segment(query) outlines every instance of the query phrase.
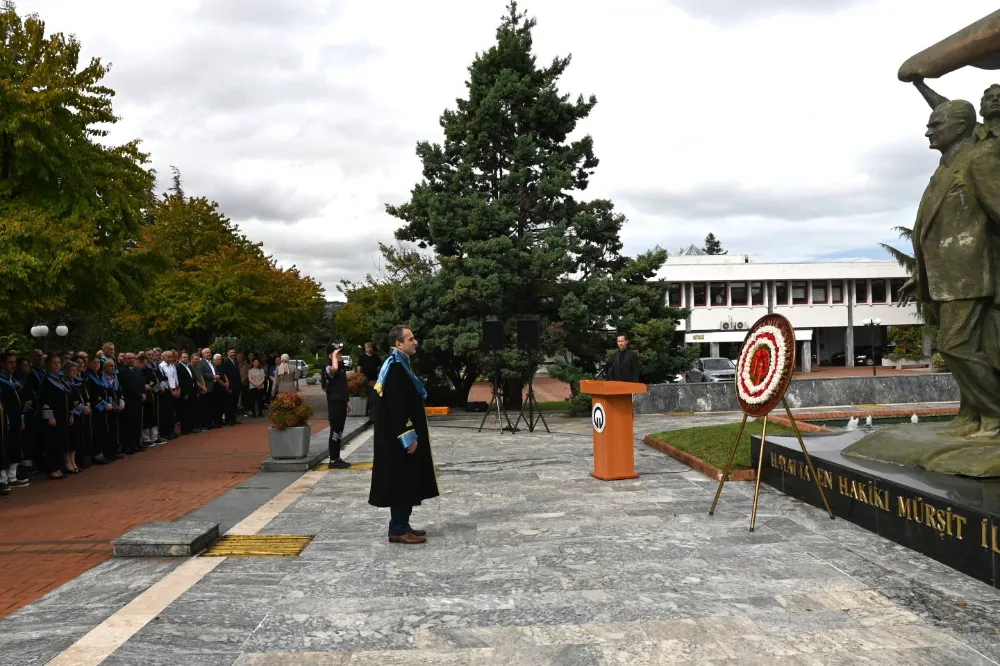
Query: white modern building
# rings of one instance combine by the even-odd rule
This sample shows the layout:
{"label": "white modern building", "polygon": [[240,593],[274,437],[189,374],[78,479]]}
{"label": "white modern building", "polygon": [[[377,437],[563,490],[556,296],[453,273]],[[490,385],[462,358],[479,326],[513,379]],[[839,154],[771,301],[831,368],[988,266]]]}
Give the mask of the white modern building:
{"label": "white modern building", "polygon": [[921,324],[915,305],[898,306],[898,291],[908,277],[905,270],[894,261],[766,262],[753,255],[709,255],[692,246],[668,258],[657,277],[669,282],[668,301],[672,307],[689,308],[692,314],[677,328],[683,331],[685,345],[702,345],[702,355],[736,358],[748,328],[763,315],[776,312],[787,317],[795,329],[800,369],[809,371],[813,362],[823,365],[840,364],[853,366],[856,354],[879,356],[887,343],[887,326]]}

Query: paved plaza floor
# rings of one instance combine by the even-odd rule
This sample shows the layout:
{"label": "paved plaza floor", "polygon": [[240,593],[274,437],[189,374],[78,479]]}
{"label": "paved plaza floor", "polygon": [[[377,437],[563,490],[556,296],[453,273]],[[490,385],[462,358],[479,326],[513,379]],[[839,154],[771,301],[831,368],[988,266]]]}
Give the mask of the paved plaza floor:
{"label": "paved plaza floor", "polygon": [[[233,532],[316,535],[299,557],[202,557],[185,560],[111,559],[0,622],[0,664],[184,664],[190,666],[424,664],[429,665],[794,664],[992,664],[1000,660],[1000,594],[992,588],[764,486],[756,533],[748,533],[751,484],[728,483],[715,517],[706,515],[716,483],[638,441],[647,432],[738,419],[733,415],[682,418],[638,417],[636,434],[638,480],[605,482],[591,478],[592,454],[589,420],[552,419],[553,433],[476,433],[478,422],[448,421],[433,426],[434,454],[442,496],[414,510],[413,524],[428,529],[428,543],[414,547],[387,543],[387,512],[366,505],[370,471],[310,472],[234,528]],[[351,462],[371,461],[371,435],[367,433],[349,448]]]}

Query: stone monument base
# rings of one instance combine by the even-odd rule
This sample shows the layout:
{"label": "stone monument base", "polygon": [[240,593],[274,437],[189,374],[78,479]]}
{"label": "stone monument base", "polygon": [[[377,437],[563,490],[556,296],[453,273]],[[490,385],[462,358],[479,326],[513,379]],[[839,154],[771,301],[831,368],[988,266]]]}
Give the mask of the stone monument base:
{"label": "stone monument base", "polygon": [[[843,450],[872,435],[861,430],[837,435],[806,436],[805,442],[830,505],[837,518],[847,520],[995,587],[1000,587],[1000,479],[976,479],[945,474],[842,455]],[[822,509],[823,503],[795,437],[769,437],[765,445],[761,482]],[[751,455],[755,468],[760,455],[760,436],[752,436]],[[914,432],[921,430],[924,425],[910,425]],[[836,530],[837,522],[823,523]]]}
{"label": "stone monument base", "polygon": [[864,460],[883,462],[946,474],[982,478],[1000,478],[1000,439],[968,440],[959,436],[945,434],[951,423],[929,423],[924,424],[902,424],[882,427],[843,449],[843,456]]}

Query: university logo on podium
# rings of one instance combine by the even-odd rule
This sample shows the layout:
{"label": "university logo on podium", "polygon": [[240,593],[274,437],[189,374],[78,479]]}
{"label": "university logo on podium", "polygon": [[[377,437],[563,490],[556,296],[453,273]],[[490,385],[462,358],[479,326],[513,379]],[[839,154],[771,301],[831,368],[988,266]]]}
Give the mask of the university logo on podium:
{"label": "university logo on podium", "polygon": [[595,432],[599,433],[603,433],[605,429],[607,417],[603,404],[595,403],[592,408],[592,422]]}

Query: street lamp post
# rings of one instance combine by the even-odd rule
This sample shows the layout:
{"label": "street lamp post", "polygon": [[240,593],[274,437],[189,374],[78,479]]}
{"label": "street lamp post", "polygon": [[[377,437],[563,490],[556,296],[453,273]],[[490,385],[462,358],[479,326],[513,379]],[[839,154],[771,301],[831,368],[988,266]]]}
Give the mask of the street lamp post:
{"label": "street lamp post", "polygon": [[873,376],[877,376],[877,366],[875,354],[875,339],[876,329],[882,324],[881,319],[877,318],[872,319],[866,319],[862,322],[866,327],[870,327],[871,357]]}
{"label": "street lamp post", "polygon": [[[42,338],[42,343],[43,351],[47,351],[47,337],[50,333],[50,329],[45,323],[36,321],[35,325],[30,330],[30,334],[37,339]],[[65,323],[61,323],[56,326],[54,331],[57,336],[62,337],[68,336],[69,330]]]}

